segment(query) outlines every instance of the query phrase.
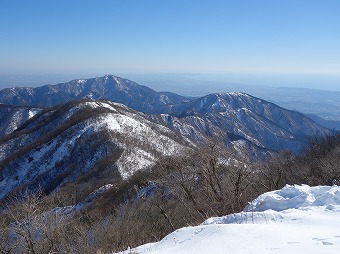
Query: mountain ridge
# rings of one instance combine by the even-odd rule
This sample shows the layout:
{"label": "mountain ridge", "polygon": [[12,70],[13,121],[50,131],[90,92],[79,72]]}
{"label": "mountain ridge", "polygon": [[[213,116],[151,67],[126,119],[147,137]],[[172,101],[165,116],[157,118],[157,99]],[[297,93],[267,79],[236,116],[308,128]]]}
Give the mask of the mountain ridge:
{"label": "mountain ridge", "polygon": [[177,134],[165,127],[146,119],[142,113],[132,110],[121,104],[110,102],[89,101],[70,102],[62,106],[49,109],[41,112],[31,119],[29,124],[23,126],[17,131],[2,137],[0,141],[0,199],[10,192],[18,188],[39,186],[51,191],[66,182],[75,180],[88,172],[98,170],[98,177],[102,174],[113,174],[119,178],[128,177],[138,170],[147,168],[153,164],[158,157],[165,155],[174,155],[192,144],[188,139],[177,138]]}
{"label": "mountain ridge", "polygon": [[0,102],[4,104],[25,106],[29,105],[33,106],[48,107],[59,105],[71,100],[88,99],[98,100],[101,99],[106,99],[127,105],[130,107],[142,112],[151,113],[156,108],[162,107],[167,104],[176,104],[187,99],[187,97],[168,92],[157,92],[145,86],[142,86],[130,80],[121,78],[113,75],[104,75],[106,76],[87,79],[76,79],[69,82],[56,84],[57,85],[46,85],[34,88],[30,87],[24,87],[6,88],[0,91]]}
{"label": "mountain ridge", "polygon": [[[176,129],[184,135],[190,136],[195,139],[200,134],[196,131],[209,135],[216,136],[221,135],[226,139],[232,141],[228,136],[240,137],[253,143],[259,147],[275,150],[279,150],[286,149],[297,152],[301,150],[309,137],[323,135],[330,133],[327,129],[319,125],[304,115],[298,112],[285,109],[275,104],[244,93],[232,93],[219,93],[211,94],[180,104],[167,106],[159,110],[158,113],[164,112],[162,117],[153,116],[166,125],[172,128]],[[186,131],[183,126],[193,127],[190,131]],[[203,137],[198,137],[198,139],[203,139]]]}
{"label": "mountain ridge", "polygon": [[167,92],[157,92],[145,86],[139,85],[135,82],[112,75],[106,75],[102,77],[87,79],[77,79],[70,82],[33,88],[13,88],[0,91],[0,102],[24,104],[31,103],[42,105],[56,104],[61,105],[64,101],[86,99],[94,101],[101,99],[106,99],[124,104],[128,107],[148,114],[146,117],[173,129],[180,134],[200,142],[209,137],[219,136],[224,138],[226,145],[233,143],[238,146],[251,146],[253,150],[260,148],[276,151],[280,150],[301,151],[311,136],[326,135],[332,131],[319,125],[301,113],[285,109],[275,104],[242,92],[216,93],[197,98],[190,98]]}

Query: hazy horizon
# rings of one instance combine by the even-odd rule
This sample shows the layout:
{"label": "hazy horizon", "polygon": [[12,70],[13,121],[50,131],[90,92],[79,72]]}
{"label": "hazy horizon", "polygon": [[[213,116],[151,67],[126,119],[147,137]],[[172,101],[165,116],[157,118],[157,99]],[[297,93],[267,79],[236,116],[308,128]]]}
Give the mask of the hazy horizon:
{"label": "hazy horizon", "polygon": [[159,1],[153,0],[139,1],[135,0],[127,1],[102,0],[94,2],[85,0],[35,1],[3,1],[0,12],[0,64],[1,86],[5,86],[4,82],[41,84],[63,82],[78,78],[100,76],[106,74],[123,75],[128,78],[134,74],[156,73],[201,73],[214,79],[221,73],[225,76],[223,82],[234,82],[246,85],[257,85],[261,83],[272,86],[292,86],[322,89],[337,89],[340,73],[340,33],[338,32],[340,23],[340,1],[333,0],[321,1],[314,0],[284,1],[261,0],[257,1],[223,1],[219,0],[207,1]]}
{"label": "hazy horizon", "polygon": [[[276,88],[281,87],[314,89],[328,91],[340,91],[340,76],[312,75],[303,74],[253,73],[122,73],[108,72],[106,73],[94,73],[54,74],[50,74],[40,75],[36,74],[16,75],[0,75],[0,89],[19,86],[24,87],[35,87],[50,84],[54,85],[60,83],[68,82],[74,79],[78,79],[99,77],[108,74],[114,75],[129,79],[138,83],[138,84],[147,86],[157,91],[169,91],[184,95],[191,96],[202,95],[208,93],[217,92],[240,91],[236,88],[241,88],[250,90],[258,88]],[[195,89],[201,90],[193,94]]]}

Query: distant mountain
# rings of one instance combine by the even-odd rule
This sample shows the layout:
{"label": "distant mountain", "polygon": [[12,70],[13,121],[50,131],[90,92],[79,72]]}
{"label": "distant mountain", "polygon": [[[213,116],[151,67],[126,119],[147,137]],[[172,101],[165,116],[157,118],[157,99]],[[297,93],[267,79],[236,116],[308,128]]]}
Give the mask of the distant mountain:
{"label": "distant mountain", "polygon": [[32,117],[12,133],[0,137],[0,199],[10,192],[16,192],[26,188],[36,188],[40,186],[47,192],[51,191],[63,184],[82,178],[82,182],[96,181],[102,177],[125,178],[137,171],[152,166],[158,156],[167,155],[174,155],[183,151],[191,142],[164,126],[147,120],[143,114],[128,108],[124,105],[106,101],[83,101],[81,102],[71,102],[61,106],[43,110]]}
{"label": "distant mountain", "polygon": [[306,144],[309,137],[330,134],[329,130],[319,125],[301,113],[284,109],[274,104],[243,93],[218,93],[208,95],[191,101],[174,105],[170,105],[164,108],[160,109],[158,113],[165,113],[159,116],[152,116],[166,125],[180,132],[182,135],[189,136],[195,139],[203,139],[204,135],[213,136],[218,136],[223,135],[227,143],[231,142],[235,144],[242,142],[252,143],[254,147],[272,150],[287,150],[299,152]]}
{"label": "distant mountain", "polygon": [[157,109],[169,104],[177,104],[187,100],[187,98],[179,95],[167,92],[165,93],[155,91],[147,87],[139,85],[132,81],[111,75],[105,75],[107,76],[88,79],[79,79],[68,82],[55,85],[47,85],[35,88],[29,87],[23,87],[7,88],[0,91],[0,103],[12,105],[25,105],[45,107],[49,107],[59,105],[73,100],[86,99],[94,99],[92,100],[106,99],[126,105],[136,110],[148,113],[152,113]]}

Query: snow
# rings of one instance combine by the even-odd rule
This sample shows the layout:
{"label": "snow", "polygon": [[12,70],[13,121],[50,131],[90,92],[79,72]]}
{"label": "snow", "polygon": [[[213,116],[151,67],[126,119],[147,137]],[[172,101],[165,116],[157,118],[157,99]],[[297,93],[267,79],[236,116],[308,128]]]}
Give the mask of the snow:
{"label": "snow", "polygon": [[94,124],[94,130],[99,129],[104,127],[113,133],[118,133],[126,137],[132,137],[129,142],[123,144],[117,140],[116,143],[120,146],[125,148],[123,153],[117,162],[118,169],[123,178],[127,178],[133,174],[134,172],[148,167],[154,164],[155,158],[151,153],[144,150],[143,145],[149,145],[153,149],[166,155],[173,155],[181,151],[182,151],[182,146],[166,136],[161,135],[150,126],[149,127],[150,122],[141,122],[129,116],[111,113],[98,118],[98,125]]}
{"label": "snow", "polygon": [[98,101],[94,101],[92,102],[87,102],[80,104],[82,107],[100,108],[106,108],[114,112],[117,112],[117,110],[108,103]]}
{"label": "snow", "polygon": [[[58,126],[71,117],[78,111],[83,108],[105,108],[109,109],[110,113],[103,113],[82,122],[73,126],[49,142],[43,144],[25,155],[5,178],[0,180],[0,199],[9,192],[20,184],[28,183],[41,174],[45,173],[52,174],[57,174],[55,170],[57,165],[68,168],[70,167],[61,164],[60,162],[71,159],[70,154],[77,149],[77,139],[90,138],[93,133],[104,131],[110,132],[111,141],[108,141],[115,144],[124,151],[116,163],[117,167],[123,178],[127,178],[136,171],[147,168],[155,164],[155,160],[154,153],[161,153],[167,155],[173,155],[180,152],[184,149],[182,145],[178,143],[169,136],[162,134],[171,133],[166,127],[156,125],[146,119],[142,115],[131,112],[120,104],[92,101],[94,102],[84,102],[73,107],[48,125]],[[31,140],[38,139],[45,132],[49,130],[49,126],[45,126],[37,132],[23,136],[18,141],[14,139],[0,146],[0,159],[17,148],[19,141],[24,147]],[[84,161],[84,163],[79,169],[86,171],[93,167],[94,163],[104,155],[103,150],[99,148],[91,159]],[[73,177],[78,172],[72,171],[71,176]]]}
{"label": "snow", "polygon": [[120,82],[119,78],[114,76],[113,79],[115,80],[116,84],[116,88],[120,91],[125,91],[123,90],[127,87],[123,87],[125,86]]}
{"label": "snow", "polygon": [[339,187],[321,186],[315,188],[311,188],[307,185],[297,186],[292,186],[287,185],[283,189],[276,191],[271,192],[270,194],[264,194],[260,196],[255,200],[254,200],[250,206],[246,207],[247,211],[253,210],[254,211],[264,211],[270,209],[276,211],[281,211],[294,208],[299,208],[313,206],[323,206],[340,205],[340,191]]}
{"label": "snow", "polygon": [[79,202],[78,204],[74,206],[74,209],[79,210],[87,206],[92,203],[95,199],[102,195],[114,186],[112,184],[108,184],[99,188],[91,193],[86,197],[84,201]]}
{"label": "snow", "polygon": [[[88,102],[84,102],[77,105],[68,110],[68,112],[63,116],[63,120],[61,121],[65,121],[71,117],[75,114],[80,110],[85,108],[89,108],[93,109],[98,108],[106,108],[113,112],[117,112],[117,111],[113,106],[109,105],[114,103],[109,103],[98,101],[90,101]],[[92,92],[88,95],[91,97],[92,96]]]}
{"label": "snow", "polygon": [[126,179],[134,174],[136,171],[144,169],[149,167],[155,164],[155,159],[153,155],[137,147],[135,148],[130,148],[130,152],[125,150],[121,156],[118,160],[116,164],[119,171],[124,180],[125,179]]}
{"label": "snow", "polygon": [[31,118],[41,111],[41,109],[30,109],[28,112],[28,118],[30,119]]}
{"label": "snow", "polygon": [[102,186],[91,193],[82,201],[75,205],[66,206],[62,207],[57,207],[47,212],[50,213],[54,213],[66,215],[73,215],[74,213],[75,212],[85,208],[92,204],[93,201],[97,198],[102,195],[113,187],[113,185],[112,184],[108,184],[103,186]]}
{"label": "snow", "polygon": [[247,206],[243,212],[222,217],[210,218],[200,225],[195,227],[187,227],[174,231],[159,242],[146,244],[136,248],[121,252],[121,254],[132,253],[153,253],[157,254],[184,253],[188,254],[201,253],[231,253],[235,254],[242,253],[272,253],[276,254],[291,253],[306,253],[310,254],[317,253],[340,253],[340,186],[320,186],[312,187],[305,185],[288,185],[280,190],[269,192],[261,195]]}
{"label": "snow", "polygon": [[13,108],[6,106],[1,110],[0,114],[1,124],[0,131],[0,135],[3,135],[11,133],[19,127],[29,119],[41,111],[41,109],[33,108],[32,109],[28,108],[20,107],[22,108]]}

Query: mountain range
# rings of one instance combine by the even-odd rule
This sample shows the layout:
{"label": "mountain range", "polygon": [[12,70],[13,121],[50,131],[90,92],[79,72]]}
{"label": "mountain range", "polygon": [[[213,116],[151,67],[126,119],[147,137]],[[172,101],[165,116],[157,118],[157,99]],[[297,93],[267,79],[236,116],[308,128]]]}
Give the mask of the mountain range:
{"label": "mountain range", "polygon": [[[302,114],[294,111],[287,110],[274,104],[244,93],[217,93],[197,98],[185,97],[176,94],[165,92],[158,92],[129,80],[111,75],[88,79],[79,79],[64,83],[33,88],[25,87],[8,88],[0,91],[0,102],[7,105],[49,107],[63,104],[69,101],[84,99],[96,100],[105,99],[123,104],[132,109],[149,114],[149,118],[159,122],[175,130],[182,135],[201,141],[206,136],[223,136],[228,141],[239,141],[246,142],[255,147],[273,150],[289,150],[297,152],[305,145],[306,141],[309,137],[330,133],[329,131]],[[5,120],[2,128],[15,129],[12,127],[6,127]],[[6,120],[15,123],[18,119]],[[10,118],[10,113],[5,116]],[[22,116],[23,120],[28,117]]]}
{"label": "mountain range", "polygon": [[213,139],[222,139],[226,146],[231,146],[241,153],[248,150],[253,158],[263,158],[273,152],[285,150],[299,152],[307,144],[309,137],[330,134],[330,130],[319,125],[301,113],[284,109],[274,104],[244,93],[223,93],[211,94],[198,98],[187,97],[165,92],[158,92],[129,80],[111,75],[88,79],[79,79],[64,83],[33,88],[17,87],[0,90],[0,118],[0,199],[11,193],[19,192],[23,189],[41,186],[46,192],[50,192],[68,182],[83,179],[83,183],[107,177],[124,179],[130,176],[136,171],[150,167],[162,156],[175,156],[195,146],[196,142],[202,142]]}

